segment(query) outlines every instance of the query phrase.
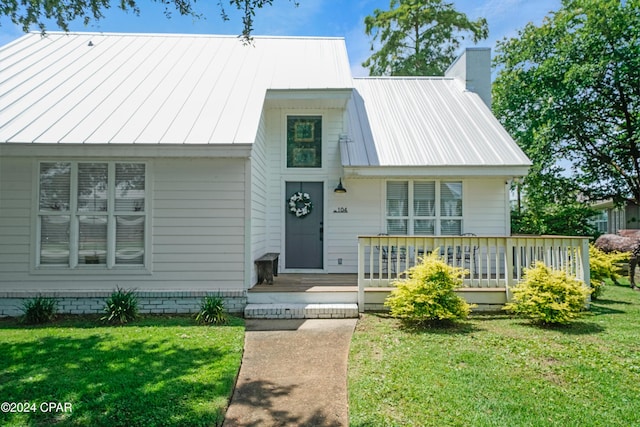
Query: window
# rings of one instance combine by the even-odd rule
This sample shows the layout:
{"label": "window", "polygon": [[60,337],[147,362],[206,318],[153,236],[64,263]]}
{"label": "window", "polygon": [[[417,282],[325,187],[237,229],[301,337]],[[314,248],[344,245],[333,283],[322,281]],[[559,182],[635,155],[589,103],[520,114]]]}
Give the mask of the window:
{"label": "window", "polygon": [[387,234],[441,235],[462,235],[462,182],[444,181],[387,181],[386,210]]}
{"label": "window", "polygon": [[318,168],[322,167],[322,118],[319,116],[287,116],[287,168]]}
{"label": "window", "polygon": [[145,225],[147,221],[145,202],[146,165],[141,163],[87,162],[41,162],[39,169],[39,204],[38,215],[39,225],[37,265],[42,266],[65,266],[73,268],[86,265],[98,265],[109,268],[122,265],[143,265],[145,250]]}
{"label": "window", "polygon": [[599,212],[599,213],[592,217],[590,221],[599,233],[604,234],[608,232],[608,210],[603,210]]}

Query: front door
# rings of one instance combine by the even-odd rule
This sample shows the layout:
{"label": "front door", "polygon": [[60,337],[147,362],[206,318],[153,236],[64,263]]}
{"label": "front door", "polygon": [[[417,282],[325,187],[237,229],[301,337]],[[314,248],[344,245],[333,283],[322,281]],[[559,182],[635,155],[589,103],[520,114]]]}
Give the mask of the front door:
{"label": "front door", "polygon": [[[285,238],[285,267],[289,269],[323,269],[323,182],[286,182],[286,194],[285,213],[286,217]],[[302,200],[295,200],[298,193],[302,194]],[[298,212],[291,212],[292,207]]]}

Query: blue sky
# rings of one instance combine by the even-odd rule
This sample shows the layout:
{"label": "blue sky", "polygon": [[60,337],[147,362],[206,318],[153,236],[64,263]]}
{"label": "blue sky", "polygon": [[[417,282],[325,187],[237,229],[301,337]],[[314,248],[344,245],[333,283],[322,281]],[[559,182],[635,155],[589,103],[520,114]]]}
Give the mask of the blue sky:
{"label": "blue sky", "polygon": [[[274,0],[274,5],[258,10],[254,26],[254,35],[337,36],[345,38],[354,76],[363,76],[369,73],[359,65],[370,55],[370,42],[364,31],[364,18],[376,9],[389,9],[389,0],[300,0],[297,8],[290,0]],[[171,19],[165,18],[163,5],[149,0],[137,0],[141,10],[140,16],[123,12],[116,8],[108,11],[103,19],[85,26],[82,22],[72,23],[69,28],[73,31],[123,32],[137,33],[146,32],[211,34],[239,34],[241,30],[241,19],[237,13],[231,13],[231,22],[222,22],[216,0],[200,0],[196,5],[197,10],[205,15],[205,19],[194,20],[174,13]],[[494,48],[497,40],[513,36],[529,22],[540,24],[544,16],[560,7],[562,0],[452,0],[456,9],[467,14],[470,19],[485,17],[489,24],[489,38],[477,45]],[[23,31],[5,18],[0,18],[0,46],[21,36]],[[53,23],[48,27],[49,31],[59,30]],[[474,45],[470,42],[462,47],[469,47]]]}

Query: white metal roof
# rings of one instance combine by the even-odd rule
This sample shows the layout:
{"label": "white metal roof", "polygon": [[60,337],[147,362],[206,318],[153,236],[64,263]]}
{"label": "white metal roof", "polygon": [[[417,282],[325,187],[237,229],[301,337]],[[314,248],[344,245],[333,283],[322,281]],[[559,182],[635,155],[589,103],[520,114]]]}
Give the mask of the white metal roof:
{"label": "white metal roof", "polygon": [[33,32],[0,49],[0,142],[32,143],[158,143],[181,144],[252,143],[255,138],[267,89],[351,89],[353,85],[344,40],[333,38],[255,37],[253,46],[245,46],[237,37],[147,34],[51,33],[45,38]]}
{"label": "white metal roof", "polygon": [[477,94],[465,90],[459,82],[452,78],[426,77],[395,77],[391,78],[354,78],[355,93],[348,106],[349,126],[348,138],[343,138],[341,149],[343,167],[374,166],[464,166],[469,167],[530,166],[530,161],[493,115]]}

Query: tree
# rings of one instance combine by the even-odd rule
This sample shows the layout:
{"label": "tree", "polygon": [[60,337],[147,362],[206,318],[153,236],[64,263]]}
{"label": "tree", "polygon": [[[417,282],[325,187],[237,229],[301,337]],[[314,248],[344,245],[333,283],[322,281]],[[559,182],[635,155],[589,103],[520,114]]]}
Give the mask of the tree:
{"label": "tree", "polygon": [[594,217],[597,212],[583,203],[574,200],[567,203],[561,203],[529,204],[521,210],[515,210],[511,212],[511,231],[515,234],[561,235],[580,236],[593,236],[597,235],[597,231],[590,219]]}
{"label": "tree", "polygon": [[561,8],[549,15],[539,27],[529,23],[516,37],[498,43],[495,61],[499,71],[493,87],[493,109],[497,117],[533,161],[534,167],[525,181],[527,195],[553,203],[575,200],[576,195],[588,200],[612,199],[619,204],[625,201],[640,202],[640,0],[563,0]]}
{"label": "tree", "polygon": [[[117,1],[107,0],[12,0],[0,2],[0,16],[8,16],[14,24],[22,27],[23,31],[28,32],[36,25],[44,34],[46,27],[45,20],[54,20],[59,28],[65,31],[69,30],[69,23],[77,19],[82,19],[86,25],[93,20],[99,20],[104,17],[104,12],[114,5],[124,11],[130,11],[136,14],[141,13],[136,0],[121,0]],[[229,5],[243,12],[243,38],[250,39],[253,28],[253,21],[256,9],[272,4],[274,0],[229,0]],[[165,7],[165,15],[170,19],[173,8],[177,13],[198,18],[203,16],[194,8],[196,0],[153,0]],[[222,20],[229,20],[229,16],[222,2],[218,1]],[[293,4],[297,5],[297,1],[293,0]]]}
{"label": "tree", "polygon": [[[442,75],[455,58],[455,53],[464,37],[463,33],[470,33],[474,43],[488,37],[488,26],[484,17],[472,22],[464,13],[457,12],[451,3],[446,3],[441,0],[390,0],[390,10],[386,11],[375,9],[373,15],[365,17],[365,33],[371,37],[371,50],[375,51],[362,65],[369,68],[370,75]],[[380,46],[376,52],[377,42]]]}
{"label": "tree", "polygon": [[535,160],[529,174],[522,183],[516,184],[519,195],[518,204],[511,212],[511,232],[518,234],[539,234],[593,236],[597,234],[596,228],[591,219],[598,213],[584,202],[580,190],[573,179],[565,174],[561,166],[553,163],[545,153],[534,153],[529,155]]}

